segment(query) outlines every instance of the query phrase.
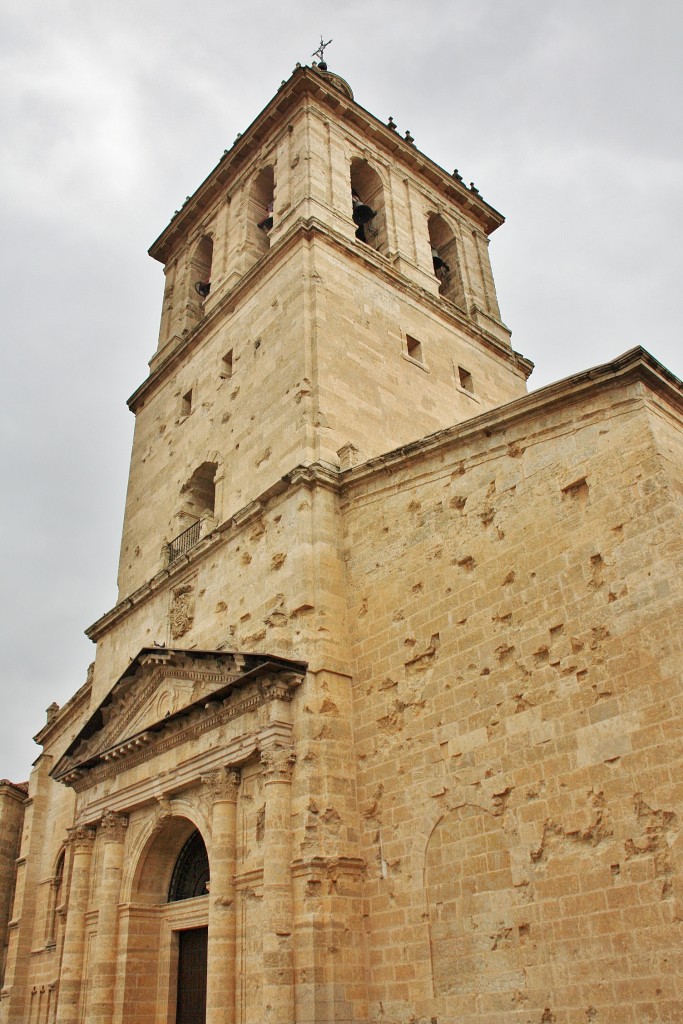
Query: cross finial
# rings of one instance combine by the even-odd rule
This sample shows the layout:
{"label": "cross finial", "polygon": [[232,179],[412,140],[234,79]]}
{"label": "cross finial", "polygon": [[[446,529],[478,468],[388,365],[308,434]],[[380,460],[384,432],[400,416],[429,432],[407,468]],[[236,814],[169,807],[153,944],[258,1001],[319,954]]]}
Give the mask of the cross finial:
{"label": "cross finial", "polygon": [[328,42],[324,42],[321,34],[320,40],[320,44],[317,50],[313,52],[312,56],[318,57],[321,64],[325,64],[324,56],[324,52],[326,48],[333,41],[331,38]]}

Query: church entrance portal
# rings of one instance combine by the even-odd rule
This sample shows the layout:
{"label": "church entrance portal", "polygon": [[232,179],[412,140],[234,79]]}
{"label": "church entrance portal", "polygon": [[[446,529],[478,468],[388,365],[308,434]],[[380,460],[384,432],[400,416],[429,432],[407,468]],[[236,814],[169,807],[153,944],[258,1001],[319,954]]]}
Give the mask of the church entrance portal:
{"label": "church entrance portal", "polygon": [[176,1024],[205,1024],[206,1018],[207,955],[208,930],[206,927],[179,931]]}

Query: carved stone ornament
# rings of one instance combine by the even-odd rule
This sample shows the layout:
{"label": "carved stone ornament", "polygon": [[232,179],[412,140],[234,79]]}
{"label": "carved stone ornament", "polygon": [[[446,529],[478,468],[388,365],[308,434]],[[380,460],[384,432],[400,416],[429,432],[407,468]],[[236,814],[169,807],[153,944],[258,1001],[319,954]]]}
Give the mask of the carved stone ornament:
{"label": "carved stone ornament", "polygon": [[265,783],[274,781],[285,782],[291,781],[291,774],[296,758],[294,747],[290,745],[283,747],[269,747],[261,751],[260,757],[263,771]]}
{"label": "carved stone ornament", "polygon": [[128,824],[128,816],[124,814],[107,811],[103,816],[101,822],[101,827],[106,840],[118,842],[123,842]]}
{"label": "carved stone ornament", "polygon": [[190,630],[194,622],[195,606],[194,591],[192,585],[184,585],[174,590],[171,611],[171,635],[174,640],[178,640]]}
{"label": "carved stone ornament", "polygon": [[83,825],[67,829],[68,839],[67,841],[69,845],[73,846],[75,850],[91,848],[96,836],[96,830],[92,827]]}
{"label": "carved stone ornament", "polygon": [[202,783],[207,787],[213,801],[224,800],[234,802],[237,798],[240,781],[240,772],[224,766],[213,770],[201,776]]}
{"label": "carved stone ornament", "polygon": [[156,818],[149,838],[157,836],[162,831],[164,827],[173,816],[171,802],[167,796],[163,795],[157,798],[158,805]]}

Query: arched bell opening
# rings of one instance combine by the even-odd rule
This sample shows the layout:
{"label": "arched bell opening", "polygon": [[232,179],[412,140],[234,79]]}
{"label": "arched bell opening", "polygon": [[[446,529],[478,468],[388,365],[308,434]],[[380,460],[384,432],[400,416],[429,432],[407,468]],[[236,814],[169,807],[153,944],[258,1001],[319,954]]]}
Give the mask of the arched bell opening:
{"label": "arched bell opening", "polygon": [[273,166],[267,165],[258,172],[253,181],[249,191],[247,217],[247,237],[249,245],[258,260],[269,251],[271,233],[274,226],[274,205],[275,179]]}
{"label": "arched bell opening", "polygon": [[351,216],[356,228],[356,238],[382,253],[386,253],[388,249],[384,192],[382,181],[379,175],[365,159],[355,158],[351,162]]}
{"label": "arched bell opening", "polygon": [[453,232],[445,220],[439,214],[430,214],[428,221],[428,228],[432,259],[433,271],[439,283],[439,293],[446,298],[463,309],[466,305],[456,239]]}
{"label": "arched bell opening", "polygon": [[209,235],[205,235],[201,239],[195,249],[190,262],[191,295],[201,306],[211,291],[211,283],[213,252],[213,240]]}

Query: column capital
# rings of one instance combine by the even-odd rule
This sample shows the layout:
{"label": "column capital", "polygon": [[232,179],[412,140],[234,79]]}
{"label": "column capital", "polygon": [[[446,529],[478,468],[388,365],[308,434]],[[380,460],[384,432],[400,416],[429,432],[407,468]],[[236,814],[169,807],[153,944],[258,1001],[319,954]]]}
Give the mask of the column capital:
{"label": "column capital", "polygon": [[213,801],[223,801],[236,802],[240,781],[240,772],[227,766],[223,766],[212,770],[200,776],[202,782],[207,788]]}
{"label": "column capital", "polygon": [[101,826],[105,839],[119,843],[123,842],[128,824],[128,817],[126,814],[109,811],[105,811],[101,820]]}
{"label": "column capital", "polygon": [[72,846],[76,850],[91,849],[96,837],[96,832],[95,828],[91,826],[82,825],[66,829],[68,834],[67,844]]}
{"label": "column capital", "polygon": [[296,760],[294,745],[285,746],[270,746],[261,750],[260,758],[266,783],[267,782],[275,781],[290,782],[293,766]]}

